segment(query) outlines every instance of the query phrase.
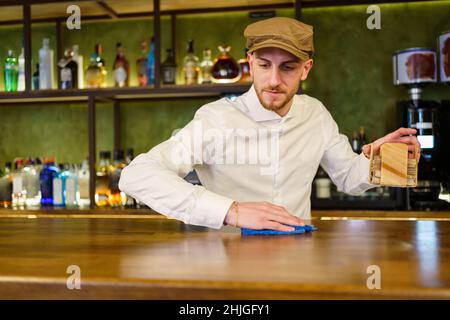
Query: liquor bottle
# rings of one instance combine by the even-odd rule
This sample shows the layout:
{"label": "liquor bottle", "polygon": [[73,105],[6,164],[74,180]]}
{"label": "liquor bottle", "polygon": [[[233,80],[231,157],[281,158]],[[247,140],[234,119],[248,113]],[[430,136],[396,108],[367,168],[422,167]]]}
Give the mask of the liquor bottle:
{"label": "liquor bottle", "polygon": [[24,187],[23,178],[23,171],[22,173],[23,165],[23,159],[19,159],[14,162],[15,166],[15,170],[12,174],[12,207],[15,208],[24,208],[26,201],[26,191]]}
{"label": "liquor bottle", "polygon": [[109,200],[111,192],[109,184],[110,174],[111,170],[110,159],[111,155],[109,151],[100,151],[100,162],[99,167],[96,174],[96,189],[95,194],[96,206],[103,207],[111,205]]}
{"label": "liquor bottle", "polygon": [[116,57],[113,66],[113,71],[114,77],[115,87],[128,87],[129,85],[129,63],[124,54],[124,50],[122,45],[120,42],[116,44]]}
{"label": "liquor bottle", "polygon": [[56,206],[64,206],[65,202],[64,194],[65,182],[64,166],[61,164],[59,164],[59,170],[58,174],[54,177],[52,182],[53,186],[53,205]]}
{"label": "liquor bottle", "polygon": [[144,42],[141,42],[141,56],[137,59],[136,64],[138,83],[138,85],[142,87],[148,85],[148,78],[147,74],[148,62],[147,54],[148,46],[146,41],[142,41]]}
{"label": "liquor bottle", "polygon": [[123,192],[121,192],[118,186],[120,177],[122,170],[125,166],[124,151],[122,150],[114,150],[114,154],[113,158],[114,158],[113,168],[110,175],[109,185],[111,193],[110,198],[110,204],[115,207],[120,206],[126,206],[126,194]]}
{"label": "liquor bottle", "polygon": [[203,59],[201,63],[200,62],[201,76],[201,83],[203,84],[207,84],[212,82],[211,78],[211,74],[213,63],[211,59],[211,51],[208,47],[203,52]]}
{"label": "liquor bottle", "polygon": [[167,56],[165,61],[161,64],[161,68],[162,80],[163,84],[175,84],[176,82],[176,69],[177,65],[176,65],[173,51],[171,48],[167,48],[169,49],[166,49]]}
{"label": "liquor bottle", "polygon": [[26,191],[26,203],[27,207],[35,207],[39,206],[41,198],[39,176],[39,172],[36,166],[35,159],[29,158],[26,162],[26,164],[22,170],[23,174],[23,181],[24,187]]}
{"label": "liquor bottle", "polygon": [[361,126],[359,132],[359,148],[358,153],[360,153],[362,152],[362,148],[367,142],[365,130],[365,127],[363,126]]}
{"label": "liquor bottle", "polygon": [[92,54],[90,58],[90,64],[86,71],[86,78],[87,88],[99,88],[106,87],[106,80],[107,72],[105,66],[105,62],[101,56],[102,52],[102,48],[101,44],[96,44],[95,49],[95,53]]}
{"label": "liquor bottle", "polygon": [[[129,195],[126,195],[126,202],[125,207],[130,208],[135,208],[139,206],[139,205],[138,201]],[[130,149],[127,149],[127,152],[125,160],[125,164],[128,165],[130,164],[134,157],[134,151],[132,148],[128,148]]]}
{"label": "liquor bottle", "polygon": [[25,89],[25,65],[24,50],[22,47],[21,54],[19,55],[18,62],[18,91],[24,91]]}
{"label": "liquor bottle", "polygon": [[38,174],[42,171],[43,167],[42,161],[41,158],[37,157],[35,157],[34,160],[34,164],[36,169],[38,173]]}
{"label": "liquor bottle", "polygon": [[72,58],[77,64],[78,68],[77,78],[78,80],[78,89],[83,89],[84,87],[84,80],[83,82],[84,74],[83,76],[84,69],[83,60],[83,56],[79,54],[79,46],[77,45],[73,45],[72,48],[72,53],[73,51]]}
{"label": "liquor bottle", "polygon": [[315,180],[314,181],[316,189],[316,198],[321,199],[327,199],[331,198],[331,185],[332,183],[330,179],[326,173],[322,168],[323,167],[319,166],[316,176]]}
{"label": "liquor bottle", "polygon": [[65,185],[64,183],[64,198],[65,202],[64,202],[66,207],[74,207],[78,206],[78,184],[77,169],[75,165],[68,165],[68,164],[64,166]]}
{"label": "liquor bottle", "polygon": [[3,175],[4,176],[0,176],[0,208],[7,208],[12,206],[12,185],[11,166],[11,162],[6,162],[5,165],[5,171]]}
{"label": "liquor bottle", "polygon": [[241,74],[241,70],[238,63],[230,56],[229,52],[231,48],[229,45],[222,45],[218,47],[221,52],[219,56],[214,62],[212,69],[212,81],[215,83],[233,83],[239,81]]}
{"label": "liquor bottle", "polygon": [[352,149],[355,153],[359,153],[360,147],[358,135],[354,130],[353,133],[351,143]]}
{"label": "liquor bottle", "polygon": [[39,72],[39,90],[46,89],[51,89],[53,82],[53,73],[54,69],[53,62],[53,51],[49,47],[49,39],[44,37],[43,42],[43,47],[39,51],[39,65],[40,63]]}
{"label": "liquor bottle", "polygon": [[99,43],[97,43],[95,47],[96,53],[96,58],[97,64],[101,70],[101,87],[106,87],[107,72],[105,62],[102,55],[103,53],[102,49],[102,45]]}
{"label": "liquor bottle", "polygon": [[60,89],[72,89],[78,87],[78,64],[74,61],[72,56],[73,52],[69,49],[65,49],[64,56],[58,64],[60,75],[60,86],[59,84]]}
{"label": "liquor bottle", "polygon": [[14,56],[14,52],[13,50],[9,50],[8,49],[6,61],[5,59],[4,75],[5,91],[10,92],[17,91],[18,85],[18,61],[16,57]]}
{"label": "liquor bottle", "polygon": [[40,173],[40,181],[41,201],[41,205],[45,206],[46,205],[53,205],[53,180],[59,173],[59,169],[55,165],[55,161],[53,157],[44,159],[44,166]]}
{"label": "liquor bottle", "polygon": [[78,199],[79,206],[83,207],[88,206],[90,205],[89,184],[90,177],[89,170],[89,165],[87,160],[83,160],[81,167],[78,171],[78,189],[79,187],[78,194],[79,194]]}
{"label": "liquor bottle", "polygon": [[39,90],[39,80],[40,76],[39,75],[39,63],[36,64],[36,69],[34,73],[33,72],[32,81],[32,89],[35,90]]}
{"label": "liquor bottle", "polygon": [[130,164],[134,157],[134,150],[132,148],[128,148],[127,150],[127,154],[125,160],[126,165]]}
{"label": "liquor bottle", "polygon": [[101,87],[103,83],[103,79],[102,70],[99,66],[97,62],[97,57],[95,53],[91,55],[90,59],[90,63],[86,71],[86,87],[89,88],[99,88]]}
{"label": "liquor bottle", "polygon": [[199,72],[200,70],[199,65],[199,61],[198,57],[194,54],[194,39],[193,41],[192,39],[188,41],[187,49],[187,53],[183,61],[183,70],[185,82],[185,84],[190,85],[199,83],[198,82]]}
{"label": "liquor bottle", "polygon": [[250,73],[250,69],[249,64],[247,59],[247,55],[248,49],[245,49],[244,57],[238,60],[238,63],[240,67],[242,73],[239,82],[244,83],[250,83],[253,81],[252,77]]}
{"label": "liquor bottle", "polygon": [[155,52],[154,39],[152,36],[150,46],[150,50],[148,54],[147,61],[147,69],[148,85],[154,85],[155,83],[155,71],[154,73],[155,65]]}

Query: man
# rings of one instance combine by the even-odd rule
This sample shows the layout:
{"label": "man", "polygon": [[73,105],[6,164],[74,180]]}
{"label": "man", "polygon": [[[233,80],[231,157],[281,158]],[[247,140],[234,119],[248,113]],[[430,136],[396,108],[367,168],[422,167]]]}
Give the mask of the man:
{"label": "man", "polygon": [[[247,40],[248,57],[253,84],[250,90],[233,101],[226,98],[204,105],[197,111],[193,120],[174,136],[134,159],[122,172],[119,187],[123,191],[161,213],[189,224],[200,225],[218,229],[225,224],[245,228],[291,231],[295,225],[304,225],[303,219],[310,219],[310,198],[312,181],[320,164],[340,190],[352,194],[359,194],[372,187],[368,182],[369,162],[368,158],[369,146],[364,146],[362,155],[354,154],[347,138],[339,133],[337,125],[321,102],[305,94],[297,95],[301,81],[305,80],[313,65],[313,27],[289,18],[277,17],[250,24],[243,33]],[[414,129],[402,128],[370,144],[376,153],[383,142],[400,142],[409,144],[411,149],[418,144]],[[182,179],[194,168],[203,186],[195,186]]]}

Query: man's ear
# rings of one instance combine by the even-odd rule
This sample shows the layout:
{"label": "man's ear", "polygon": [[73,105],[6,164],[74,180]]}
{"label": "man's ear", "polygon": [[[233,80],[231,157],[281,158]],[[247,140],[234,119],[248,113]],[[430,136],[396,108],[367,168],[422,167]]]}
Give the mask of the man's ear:
{"label": "man's ear", "polygon": [[302,68],[302,74],[301,81],[306,80],[309,73],[312,68],[313,64],[313,59],[309,59],[304,62],[303,61]]}
{"label": "man's ear", "polygon": [[254,57],[254,53],[249,54],[248,52],[247,54],[247,58],[249,65],[249,71],[251,76],[253,77],[253,65]]}

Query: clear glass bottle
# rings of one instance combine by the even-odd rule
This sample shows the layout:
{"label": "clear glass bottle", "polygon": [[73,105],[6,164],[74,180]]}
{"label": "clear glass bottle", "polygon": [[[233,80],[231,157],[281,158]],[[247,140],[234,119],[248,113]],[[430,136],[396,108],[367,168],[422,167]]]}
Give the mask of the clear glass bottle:
{"label": "clear glass bottle", "polygon": [[150,46],[150,50],[147,57],[147,71],[148,85],[154,85],[155,83],[155,71],[154,73],[155,67],[155,54],[154,37],[152,37],[151,40]]}
{"label": "clear glass bottle", "polygon": [[203,50],[203,59],[201,63],[200,62],[201,76],[201,83],[203,84],[207,84],[212,82],[211,72],[212,70],[213,62],[211,59],[211,49],[207,48]]}
{"label": "clear glass bottle", "polygon": [[136,65],[138,84],[139,86],[144,87],[148,85],[148,74],[147,76],[148,60],[147,55],[148,45],[146,41],[142,41],[144,42],[141,42],[141,55],[136,61]]}
{"label": "clear glass bottle", "polygon": [[24,91],[25,89],[25,63],[24,52],[24,48],[21,49],[21,54],[19,55],[18,62],[18,91]]}
{"label": "clear glass bottle", "polygon": [[64,187],[64,191],[65,207],[78,207],[78,180],[77,169],[75,165],[70,165],[68,164],[64,166],[65,183]]}
{"label": "clear glass bottle", "polygon": [[84,73],[83,75],[84,69],[83,56],[79,54],[79,46],[77,45],[73,45],[72,48],[72,58],[77,64],[77,71],[78,89],[83,89],[84,87],[84,82],[83,77],[84,79]]}
{"label": "clear glass bottle", "polygon": [[54,63],[53,56],[54,58],[53,51],[49,47],[49,38],[44,38],[42,47],[39,51],[39,65],[40,63],[39,72],[39,90],[48,89],[52,89],[53,83]]}
{"label": "clear glass bottle", "polygon": [[5,168],[4,173],[0,178],[0,208],[8,208],[12,206],[12,183],[11,166],[11,162],[6,162],[5,164]]}
{"label": "clear glass bottle", "polygon": [[69,89],[78,88],[78,66],[77,62],[73,58],[73,53],[71,49],[65,49],[64,56],[58,64],[60,75],[60,80],[59,89]]}
{"label": "clear glass bottle", "polygon": [[24,187],[23,170],[23,159],[19,159],[14,162],[15,166],[15,169],[12,174],[12,208],[24,208],[26,201],[27,193]]}
{"label": "clear glass bottle", "polygon": [[247,55],[248,49],[245,49],[244,57],[238,60],[238,64],[239,64],[241,71],[241,77],[239,81],[239,82],[244,83],[250,83],[253,81],[252,77],[250,73],[250,68],[249,63],[247,59]]}
{"label": "clear glass bottle", "polygon": [[116,44],[116,57],[113,66],[113,70],[115,87],[128,87],[129,85],[129,63],[125,56],[124,52],[124,48],[120,42]]}
{"label": "clear glass bottle", "polygon": [[55,165],[55,159],[52,157],[44,159],[44,164],[43,168],[40,173],[40,180],[41,202],[41,206],[53,205],[53,180],[59,173],[59,169]]}
{"label": "clear glass bottle", "polygon": [[187,49],[187,53],[183,61],[183,71],[185,83],[187,85],[198,84],[199,75],[200,71],[199,64],[199,59],[194,53],[194,40],[190,39],[188,42]]}
{"label": "clear glass bottle", "polygon": [[106,207],[110,206],[110,197],[111,193],[109,181],[110,177],[111,170],[111,166],[110,162],[111,154],[109,151],[100,151],[100,161],[98,169],[96,175],[96,186],[95,197],[96,205],[100,207]]}
{"label": "clear glass bottle", "polygon": [[110,203],[112,207],[125,206],[126,204],[126,194],[120,190],[118,186],[121,173],[126,164],[125,165],[124,150],[114,150],[114,154],[113,158],[114,158],[113,168],[110,174],[110,189],[111,193],[110,198]]}
{"label": "clear glass bottle", "polygon": [[80,207],[86,207],[90,205],[90,193],[89,195],[90,185],[90,177],[88,160],[84,160],[82,163],[81,167],[78,171],[78,203]]}
{"label": "clear glass bottle", "polygon": [[231,48],[229,45],[222,45],[218,47],[221,52],[219,56],[214,62],[212,69],[212,81],[215,83],[233,83],[239,81],[241,74],[241,70],[239,64],[235,61],[233,57],[230,56],[229,52]]}
{"label": "clear glass bottle", "polygon": [[175,62],[175,59],[173,51],[170,47],[166,51],[167,56],[165,61],[161,64],[161,69],[162,83],[165,84],[175,84],[176,82],[176,70],[177,66]]}
{"label": "clear glass bottle", "polygon": [[41,196],[40,189],[39,172],[36,166],[35,159],[29,158],[26,163],[23,169],[23,179],[24,187],[26,191],[26,203],[27,207],[38,207],[40,204]]}
{"label": "clear glass bottle", "polygon": [[53,184],[53,205],[58,207],[59,206],[64,206],[65,202],[64,193],[65,183],[65,179],[66,177],[64,172],[64,168],[63,164],[59,164],[58,169],[59,167],[59,171],[58,174],[54,177],[52,182]]}
{"label": "clear glass bottle", "polygon": [[4,75],[4,79],[5,91],[10,92],[17,91],[18,87],[18,60],[14,55],[14,51],[12,50],[8,50],[6,59],[5,60]]}

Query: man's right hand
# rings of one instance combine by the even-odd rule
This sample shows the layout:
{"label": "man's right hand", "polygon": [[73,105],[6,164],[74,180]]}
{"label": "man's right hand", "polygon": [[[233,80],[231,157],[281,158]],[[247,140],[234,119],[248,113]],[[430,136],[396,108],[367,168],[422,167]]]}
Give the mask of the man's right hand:
{"label": "man's right hand", "polygon": [[283,207],[267,202],[238,202],[238,222],[236,226],[236,209],[234,205],[230,207],[224,220],[225,224],[240,227],[259,230],[264,229],[268,229],[287,232],[294,231],[294,228],[286,225],[304,226],[305,224],[303,220],[291,214]]}

